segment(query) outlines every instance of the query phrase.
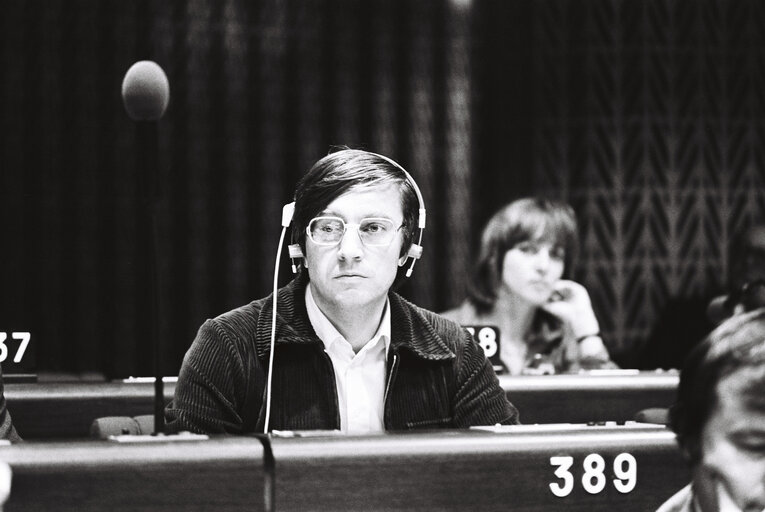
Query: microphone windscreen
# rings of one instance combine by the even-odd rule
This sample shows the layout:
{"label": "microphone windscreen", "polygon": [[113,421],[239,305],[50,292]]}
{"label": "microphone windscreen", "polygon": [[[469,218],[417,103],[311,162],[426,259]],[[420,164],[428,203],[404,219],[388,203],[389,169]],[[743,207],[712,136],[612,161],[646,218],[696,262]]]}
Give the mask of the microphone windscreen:
{"label": "microphone windscreen", "polygon": [[130,118],[136,121],[156,121],[162,117],[169,103],[170,91],[168,79],[161,67],[153,61],[144,60],[134,63],[127,72],[122,83],[122,97],[125,108]]}

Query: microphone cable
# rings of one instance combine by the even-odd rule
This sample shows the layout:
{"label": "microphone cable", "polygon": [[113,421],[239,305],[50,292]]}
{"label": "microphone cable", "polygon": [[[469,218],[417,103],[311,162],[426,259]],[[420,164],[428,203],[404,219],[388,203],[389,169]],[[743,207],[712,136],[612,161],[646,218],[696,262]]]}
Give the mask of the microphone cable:
{"label": "microphone cable", "polygon": [[272,378],[275,347],[277,309],[277,301],[279,264],[286,231],[291,222],[295,207],[295,203],[293,202],[283,206],[282,217],[282,228],[276,255],[274,272],[272,300],[272,316],[271,335],[266,393],[266,406],[264,428],[264,434],[268,434],[269,430],[272,389]]}

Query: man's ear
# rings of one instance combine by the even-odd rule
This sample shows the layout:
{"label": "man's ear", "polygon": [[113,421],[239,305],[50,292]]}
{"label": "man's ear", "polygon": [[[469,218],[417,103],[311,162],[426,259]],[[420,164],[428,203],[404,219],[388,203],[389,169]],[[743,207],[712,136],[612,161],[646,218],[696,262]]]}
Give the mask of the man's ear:
{"label": "man's ear", "polygon": [[398,261],[398,266],[400,267],[404,266],[408,258],[407,254],[403,256],[401,256]]}

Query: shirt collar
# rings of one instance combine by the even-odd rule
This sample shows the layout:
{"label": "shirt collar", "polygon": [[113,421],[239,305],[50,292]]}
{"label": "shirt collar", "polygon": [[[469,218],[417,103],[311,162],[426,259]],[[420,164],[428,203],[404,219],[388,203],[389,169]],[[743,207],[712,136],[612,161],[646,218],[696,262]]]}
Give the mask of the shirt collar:
{"label": "shirt collar", "polygon": [[[456,357],[454,352],[445,340],[462,337],[463,331],[458,325],[410,303],[394,292],[389,292],[388,299],[391,321],[390,349],[397,351],[401,348],[406,348],[416,355],[426,360],[448,360]],[[307,272],[300,272],[291,282],[277,292],[278,297],[277,328],[275,344],[315,344],[322,343],[308,318],[306,305],[305,290],[309,282]],[[248,314],[256,316],[256,353],[261,360],[267,358],[271,347],[273,294],[265,298],[257,300],[244,307]]]}
{"label": "shirt collar", "polygon": [[[340,339],[347,341],[324,314],[317,305],[312,294],[310,281],[305,290],[305,300],[306,308],[309,320],[317,335],[327,349],[335,342]],[[373,345],[378,342],[381,337],[384,343],[386,357],[389,349],[391,336],[391,325],[390,302],[386,296],[386,298],[383,314],[376,331],[372,337],[365,345]]]}

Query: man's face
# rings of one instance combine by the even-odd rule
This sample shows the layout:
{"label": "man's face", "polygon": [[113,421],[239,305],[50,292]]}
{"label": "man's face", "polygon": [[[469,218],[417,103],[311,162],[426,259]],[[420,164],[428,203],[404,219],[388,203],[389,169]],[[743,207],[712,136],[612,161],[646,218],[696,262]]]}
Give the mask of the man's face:
{"label": "man's face", "polygon": [[751,375],[752,370],[743,369],[722,379],[717,387],[718,405],[702,431],[701,444],[703,470],[722,485],[738,507],[745,511],[762,511],[765,507],[765,412],[748,407],[742,395],[743,384]]}
{"label": "man's face", "polygon": [[306,248],[305,263],[309,273],[312,292],[317,303],[323,311],[373,305],[383,303],[395,279],[403,240],[402,230],[398,229],[404,221],[400,189],[396,184],[390,184],[350,190],[333,201],[318,216],[329,216],[341,218],[347,224],[359,224],[363,219],[374,218],[389,219],[396,231],[390,244],[383,246],[371,246],[363,244],[357,227],[349,227],[336,245],[318,245],[306,236]]}

